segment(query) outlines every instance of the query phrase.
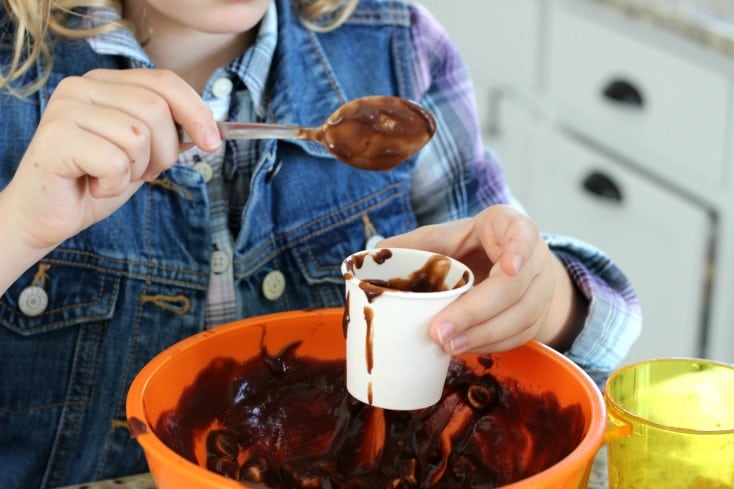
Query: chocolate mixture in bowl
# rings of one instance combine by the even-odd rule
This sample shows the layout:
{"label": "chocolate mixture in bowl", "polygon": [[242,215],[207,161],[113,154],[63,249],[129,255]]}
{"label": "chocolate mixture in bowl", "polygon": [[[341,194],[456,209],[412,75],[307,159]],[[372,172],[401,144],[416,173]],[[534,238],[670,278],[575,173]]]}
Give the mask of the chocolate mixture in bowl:
{"label": "chocolate mixture in bowl", "polygon": [[[248,485],[262,484],[274,488],[495,488],[530,476],[560,461],[579,444],[584,434],[584,417],[578,404],[561,407],[553,393],[531,394],[512,382],[499,382],[490,372],[492,356],[479,357],[481,369],[474,370],[458,358],[453,359],[441,401],[433,407],[415,411],[387,411],[358,402],[346,392],[344,360],[319,360],[298,355],[299,342],[272,356],[262,348],[259,355],[241,363],[228,357],[213,360],[184,391],[176,407],[160,416],[154,430],[164,443],[190,461],[197,463],[197,453],[208,469]],[[206,456],[196,443],[203,436],[206,440]]]}

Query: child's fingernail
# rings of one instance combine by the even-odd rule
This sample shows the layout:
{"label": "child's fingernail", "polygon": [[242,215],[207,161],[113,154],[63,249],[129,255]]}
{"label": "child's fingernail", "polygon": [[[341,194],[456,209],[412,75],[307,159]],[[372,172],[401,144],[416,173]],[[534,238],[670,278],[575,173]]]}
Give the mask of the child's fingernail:
{"label": "child's fingernail", "polygon": [[214,150],[218,148],[221,144],[221,137],[219,131],[216,129],[210,129],[205,135],[205,143],[209,149]]}
{"label": "child's fingernail", "polygon": [[467,348],[468,344],[468,339],[467,335],[463,334],[459,334],[452,338],[449,344],[449,349],[448,347],[449,352],[455,354],[463,352]]}
{"label": "child's fingernail", "polygon": [[442,345],[445,344],[446,340],[455,332],[455,326],[451,323],[445,322],[439,324],[436,330],[439,341]]}
{"label": "child's fingernail", "polygon": [[515,272],[519,271],[522,265],[522,259],[519,255],[515,255],[512,259],[512,262],[514,269]]}

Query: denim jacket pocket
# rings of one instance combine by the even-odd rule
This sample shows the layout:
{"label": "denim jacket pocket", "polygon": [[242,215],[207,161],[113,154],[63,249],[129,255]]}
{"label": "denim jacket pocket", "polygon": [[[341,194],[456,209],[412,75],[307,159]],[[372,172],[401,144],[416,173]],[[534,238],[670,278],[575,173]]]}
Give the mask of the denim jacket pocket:
{"label": "denim jacket pocket", "polygon": [[[101,273],[96,268],[45,261],[37,264],[25,274],[0,298],[0,371],[11,378],[24,379],[9,390],[0,390],[0,410],[22,416],[78,402],[87,395],[68,388],[80,371],[89,387],[93,384],[97,353],[104,342],[108,325],[117,301],[119,281],[115,276]],[[34,370],[28,371],[30,365]]]}
{"label": "denim jacket pocket", "polygon": [[77,324],[107,320],[112,317],[119,291],[119,279],[112,275],[101,273],[95,268],[76,265],[41,262],[31,269],[0,298],[0,324],[11,331],[24,336],[53,331]]}
{"label": "denim jacket pocket", "polygon": [[100,365],[104,364],[103,346],[111,341],[107,331],[118,300],[120,280],[116,275],[105,273],[91,264],[72,263],[49,256],[46,260],[37,264],[21,277],[0,299],[0,371],[7,381],[0,393],[0,443],[14,446],[12,458],[6,461],[9,465],[0,470],[0,486],[55,487],[63,484],[65,475],[76,469],[71,447],[88,429],[84,424],[97,392],[106,389],[106,382],[99,377]]}
{"label": "denim jacket pocket", "polygon": [[289,246],[308,285],[331,284],[343,286],[343,280],[340,269],[342,261],[351,254],[367,248],[368,241],[374,238],[387,237],[405,232],[415,227],[415,217],[410,206],[409,197],[400,184],[378,190],[368,198],[339,210],[327,221],[321,221],[321,225],[314,224],[308,232],[303,234],[301,239],[293,241]]}

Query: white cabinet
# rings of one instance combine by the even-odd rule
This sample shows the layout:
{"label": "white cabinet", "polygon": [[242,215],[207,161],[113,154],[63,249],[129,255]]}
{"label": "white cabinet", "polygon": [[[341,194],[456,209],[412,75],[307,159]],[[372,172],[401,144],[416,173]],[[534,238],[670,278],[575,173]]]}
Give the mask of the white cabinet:
{"label": "white cabinet", "polygon": [[[542,197],[538,194],[537,219],[542,227],[560,230],[587,239],[609,253],[630,276],[640,296],[643,314],[643,334],[626,361],[663,355],[705,356],[724,361],[734,361],[733,327],[720,298],[731,304],[734,294],[731,282],[732,244],[721,231],[731,226],[733,205],[727,169],[732,110],[731,89],[734,78],[733,60],[713,54],[705,47],[625,15],[608,6],[586,0],[554,0],[547,16],[546,70],[542,92],[547,104],[550,131],[543,131],[537,140],[537,160],[532,167],[538,181],[558,188]],[[618,185],[622,196],[617,205],[597,201],[577,186],[594,171]]]}
{"label": "white cabinet", "polygon": [[644,323],[642,334],[627,358],[627,362],[658,356],[697,356],[702,354],[702,332],[708,249],[713,223],[707,210],[627,168],[609,155],[599,152],[553,126],[548,126],[538,134],[537,147],[538,160],[535,196],[543,205],[537,206],[534,217],[544,231],[575,236],[601,248],[615,260],[629,276],[635,286],[642,308]]}
{"label": "white cabinet", "polygon": [[716,71],[642,39],[638,39],[591,15],[586,15],[570,9],[556,8],[551,11],[548,23],[550,29],[548,92],[551,104],[566,124],[588,134],[606,146],[663,176],[677,175],[674,180],[684,182],[694,180],[706,185],[721,185],[724,169],[725,142],[729,134],[727,123],[730,81],[725,73]]}

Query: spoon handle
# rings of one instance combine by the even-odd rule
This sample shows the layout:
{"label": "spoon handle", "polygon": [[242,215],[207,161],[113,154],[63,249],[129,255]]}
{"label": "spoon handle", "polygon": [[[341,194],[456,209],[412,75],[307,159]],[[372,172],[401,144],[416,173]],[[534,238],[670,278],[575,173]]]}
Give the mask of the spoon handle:
{"label": "spoon handle", "polygon": [[[302,139],[302,129],[297,126],[260,123],[228,122],[218,122],[217,125],[220,131],[222,139]],[[180,143],[188,143],[192,142],[188,134],[179,125],[178,130]]]}

